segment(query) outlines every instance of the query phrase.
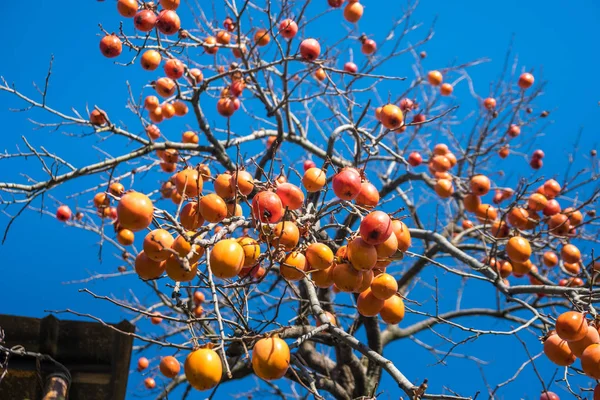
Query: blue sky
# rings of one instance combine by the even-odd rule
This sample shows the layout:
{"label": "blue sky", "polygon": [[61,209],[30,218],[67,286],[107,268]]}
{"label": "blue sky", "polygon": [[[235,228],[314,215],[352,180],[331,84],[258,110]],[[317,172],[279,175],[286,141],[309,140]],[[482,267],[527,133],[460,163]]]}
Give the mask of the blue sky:
{"label": "blue sky", "polygon": [[[550,109],[552,122],[533,146],[542,148],[546,154],[543,175],[552,176],[561,172],[567,163],[567,154],[579,129],[583,127],[584,135],[575,162],[583,166],[590,149],[598,147],[597,122],[599,114],[598,82],[595,77],[600,60],[594,40],[600,36],[600,3],[583,0],[567,6],[564,2],[528,1],[485,2],[470,0],[451,2],[423,0],[414,18],[423,22],[425,31],[436,16],[435,37],[424,48],[428,54],[423,66],[433,69],[488,56],[492,61],[469,70],[479,93],[485,96],[489,83],[497,77],[508,44],[514,34],[514,52],[519,58],[519,68],[533,69],[537,77],[549,81],[538,109]],[[113,1],[59,1],[32,5],[26,2],[0,2],[3,21],[0,31],[5,40],[3,61],[0,65],[0,75],[34,97],[33,81],[42,84],[50,58],[54,54],[54,65],[48,101],[55,108],[67,111],[72,107],[82,110],[97,104],[126,124],[136,124],[125,110],[126,80],[130,81],[137,93],[149,78],[138,68],[120,68],[101,56],[98,50],[98,22],[110,31],[118,29],[118,18]],[[62,285],[64,281],[85,278],[91,272],[113,272],[119,264],[112,251],[105,248],[102,265],[98,263],[97,238],[68,229],[53,219],[28,212],[16,222],[5,244],[0,247],[1,266],[0,297],[3,301],[2,313],[42,317],[47,309],[77,308],[115,322],[127,315],[78,291],[81,285]],[[12,97],[0,91],[0,117],[3,122],[1,148],[11,150],[24,134],[34,144],[59,152],[61,156],[77,165],[99,160],[101,155],[91,149],[92,141],[81,142],[63,135],[63,131],[34,130],[28,118],[52,122],[42,113],[12,113],[9,108],[22,106]],[[404,340],[386,350],[402,371],[408,371],[415,382],[428,376],[432,390],[442,390],[435,377],[455,381],[450,386],[464,394],[473,394],[471,376],[480,390],[486,389],[473,362],[454,360],[446,367],[424,368],[436,361],[428,352]],[[516,339],[483,338],[471,347],[476,355],[492,363],[486,370],[491,385],[508,378],[525,359]],[[365,14],[359,29],[380,38],[398,11],[388,2],[365,1]],[[536,399],[540,384],[528,368],[516,382],[500,393],[503,399]],[[129,287],[140,287],[137,278],[131,276],[87,285],[97,293],[126,296]],[[14,180],[19,172],[39,176],[33,159],[26,163],[1,161],[0,181]],[[331,25],[323,24],[307,29],[306,35],[329,40],[329,29],[337,27],[339,15],[328,20]],[[94,177],[58,188],[51,194],[59,199],[97,181]],[[410,58],[405,58],[388,68],[410,76]],[[555,370],[542,357],[536,364],[547,382]],[[461,88],[457,88],[458,100],[464,113],[477,105],[473,99],[461,96]],[[498,165],[507,172],[527,165],[524,158]],[[380,387],[391,398],[397,398],[397,391],[387,376]],[[131,147],[111,145],[107,149],[113,154],[121,154]],[[139,375],[133,374],[130,380],[130,391],[140,386]],[[242,383],[232,383],[220,393],[243,389]],[[464,298],[464,304],[478,305],[479,295]],[[186,127],[186,121],[170,124],[177,133]],[[0,228],[4,228],[9,219],[0,215]],[[557,392],[568,398],[568,393],[558,387]],[[530,343],[535,346],[532,333],[527,333]],[[90,198],[82,198],[75,201],[86,204]],[[519,352],[503,351],[507,348],[519,348]],[[182,14],[183,24],[191,19]],[[423,341],[436,339],[426,334]],[[314,4],[316,11],[324,7],[320,4]],[[527,382],[533,382],[532,388],[526,388]],[[534,355],[541,350],[531,347]]]}

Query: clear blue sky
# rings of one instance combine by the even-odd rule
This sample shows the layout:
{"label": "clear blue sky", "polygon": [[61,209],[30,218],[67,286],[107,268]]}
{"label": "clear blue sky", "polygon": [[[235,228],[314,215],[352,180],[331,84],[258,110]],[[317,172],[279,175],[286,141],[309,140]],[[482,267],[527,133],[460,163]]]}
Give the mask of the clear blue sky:
{"label": "clear blue sky", "polygon": [[[546,152],[544,175],[549,176],[559,173],[566,164],[566,154],[579,128],[583,126],[585,134],[576,162],[586,157],[590,148],[598,148],[599,85],[595,77],[600,61],[596,41],[600,34],[600,3],[590,0],[582,0],[574,3],[512,0],[493,2],[467,0],[452,2],[423,0],[416,14],[416,20],[424,22],[423,30],[437,17],[435,38],[424,47],[428,54],[424,67],[432,69],[487,56],[494,62],[473,68],[470,72],[480,94],[498,74],[510,38],[515,33],[514,50],[519,57],[519,65],[533,70],[549,82],[540,106],[552,110],[550,125],[536,145]],[[118,17],[113,1],[2,2],[0,8],[3,17],[0,32],[5,41],[0,74],[30,95],[35,95],[31,82],[43,83],[51,53],[55,59],[48,104],[66,112],[72,106],[81,111],[96,104],[126,123],[136,123],[125,111],[126,80],[130,81],[137,92],[148,78],[138,67],[127,69],[115,66],[98,52],[98,22],[110,31],[118,29]],[[80,285],[62,285],[64,281],[86,277],[91,272],[113,272],[119,264],[111,251],[105,251],[103,264],[98,263],[96,237],[68,229],[53,219],[28,212],[14,226],[5,245],[0,247],[1,270],[0,295],[3,313],[42,317],[46,309],[74,308],[116,322],[128,315],[78,292]],[[62,132],[34,131],[27,118],[49,121],[42,113],[12,113],[8,108],[21,106],[13,97],[0,92],[0,118],[2,122],[1,150],[13,150],[23,134],[36,146],[44,146],[77,165],[99,160],[99,154],[91,149],[92,140],[83,148],[78,140],[65,137]],[[433,391],[440,391],[442,381],[464,394],[474,394],[475,390],[486,390],[474,362],[450,359],[448,366],[425,367],[436,362],[432,355],[406,340],[388,348],[385,353],[416,382],[428,377]],[[508,378],[526,358],[515,339],[482,338],[472,348],[477,356],[489,362],[485,372],[492,386]],[[393,4],[404,2],[365,0],[365,14],[360,29],[380,39],[392,19]],[[516,382],[499,395],[506,399],[537,399],[540,387],[531,369],[527,368]],[[87,287],[98,293],[125,296],[129,287],[140,287],[134,276],[115,281],[95,282]],[[27,163],[1,161],[0,181],[14,180],[18,173],[39,174],[31,170],[34,160]],[[85,179],[76,185],[67,185],[51,192],[59,200],[94,180]],[[541,357],[536,364],[547,383],[556,369]],[[398,392],[388,377],[384,377],[381,388],[387,392],[382,398],[397,398]],[[228,391],[244,390],[248,387],[238,381],[220,390],[223,399]],[[328,27],[319,26],[307,34],[326,39]],[[533,355],[542,350],[528,331],[528,340]],[[130,393],[140,386],[139,374],[131,374]],[[405,58],[406,65],[393,65],[410,77],[410,58]],[[465,305],[479,305],[477,295],[463,300]],[[118,155],[127,149],[109,146],[108,150]],[[169,125],[179,132],[186,124],[180,122]],[[0,215],[0,228],[4,229],[9,218]],[[185,28],[192,18],[183,12],[182,20]],[[569,398],[567,391],[553,385],[561,396]],[[516,165],[507,163],[499,166],[509,172]],[[474,101],[466,98],[463,107],[474,107]],[[436,340],[430,335],[424,335],[423,340]]]}

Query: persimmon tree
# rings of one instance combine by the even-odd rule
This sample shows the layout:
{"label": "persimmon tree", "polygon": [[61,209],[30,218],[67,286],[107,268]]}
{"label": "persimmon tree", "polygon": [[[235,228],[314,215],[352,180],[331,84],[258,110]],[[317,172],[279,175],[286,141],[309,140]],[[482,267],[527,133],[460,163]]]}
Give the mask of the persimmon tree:
{"label": "persimmon tree", "polygon": [[[412,17],[417,4],[390,5],[397,17],[387,31],[376,36],[360,31],[363,19],[376,18],[358,1],[229,1],[185,6],[177,0],[161,0],[159,4],[134,0],[117,0],[113,21],[102,21],[98,58],[113,58],[115,66],[148,75],[146,87],[129,87],[130,97],[121,101],[138,121],[136,126],[122,124],[116,107],[98,104],[87,110],[58,110],[46,101],[52,70],[33,95],[2,78],[0,92],[26,105],[22,111],[41,108],[51,120],[34,122],[36,127],[73,133],[73,140],[98,139],[92,153],[113,142],[123,151],[87,165],[72,165],[58,150],[36,146],[35,135],[1,155],[4,164],[24,158],[32,170],[0,184],[1,202],[8,216],[4,240],[23,212],[37,212],[56,218],[73,236],[78,229],[97,237],[105,272],[83,280],[109,279],[116,288],[128,274],[140,278],[134,292],[151,292],[154,300],[142,303],[134,294],[121,298],[83,288],[83,293],[131,313],[133,322],[149,319],[153,325],[136,330],[135,368],[144,376],[148,396],[164,398],[198,389],[217,399],[231,381],[254,377],[247,393],[286,398],[368,399],[394,392],[411,399],[470,399],[482,396],[479,386],[457,392],[443,373],[417,377],[400,362],[422,363],[418,356],[387,351],[393,343],[413,341],[444,363],[451,357],[466,358],[482,366],[486,351],[472,352],[473,344],[488,337],[511,337],[510,351],[523,357],[523,365],[500,381],[486,383],[489,398],[495,398],[528,367],[537,375],[535,397],[557,399],[550,385],[560,386],[576,398],[600,398],[594,379],[600,378],[600,339],[595,308],[600,292],[595,283],[599,265],[593,250],[598,241],[596,208],[599,191],[596,153],[589,154],[589,167],[575,172],[566,161],[563,176],[544,176],[543,150],[530,148],[549,114],[535,105],[545,85],[534,69],[519,64],[509,51],[498,78],[483,95],[477,92],[469,71],[485,59],[427,69],[424,47],[433,37],[433,28],[425,29]],[[70,181],[83,182],[78,193],[55,199],[51,190]],[[310,32],[332,14],[338,21],[325,36]],[[62,311],[105,323],[104,316],[71,307]],[[543,379],[535,365],[556,363],[556,375]],[[497,162],[507,158],[516,160],[509,176],[498,172]],[[190,128],[183,132],[169,128],[171,119],[184,119]],[[392,74],[398,64],[413,65],[410,77]],[[431,345],[420,339],[433,331],[439,344]],[[105,247],[117,249],[118,257],[107,260]],[[471,96],[453,95],[460,86]],[[439,294],[441,283],[452,296]],[[463,296],[479,299],[465,304]]]}

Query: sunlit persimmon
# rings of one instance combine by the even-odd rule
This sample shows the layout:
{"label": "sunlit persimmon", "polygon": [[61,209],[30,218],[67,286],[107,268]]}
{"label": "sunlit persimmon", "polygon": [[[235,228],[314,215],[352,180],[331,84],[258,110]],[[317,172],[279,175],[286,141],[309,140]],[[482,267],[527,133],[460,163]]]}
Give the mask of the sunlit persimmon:
{"label": "sunlit persimmon", "polygon": [[299,230],[296,224],[292,222],[288,221],[283,221],[278,223],[273,230],[272,235],[271,245],[277,248],[277,247],[281,246],[287,251],[291,250],[298,244],[300,236]]}
{"label": "sunlit persimmon", "polygon": [[164,120],[164,116],[162,114],[162,107],[158,106],[149,112],[149,117],[152,122],[156,124],[160,123]]}
{"label": "sunlit persimmon", "polygon": [[498,213],[496,208],[488,204],[480,204],[477,208],[475,212],[476,217],[480,222],[489,224],[490,223],[497,219]]}
{"label": "sunlit persimmon", "polygon": [[198,196],[201,192],[203,187],[203,181],[199,175],[198,169],[190,168],[186,168],[178,173],[175,177],[175,184],[178,192],[182,195],[184,194],[189,197],[194,197]]}
{"label": "sunlit persimmon", "polygon": [[209,348],[200,348],[190,353],[187,357],[184,363],[184,372],[188,383],[195,389],[202,391],[210,389],[218,385],[222,377],[222,362],[217,352]]}
{"label": "sunlit persimmon", "polygon": [[155,81],[154,87],[158,95],[164,98],[169,97],[174,95],[176,88],[176,83],[170,78],[166,77],[162,77]]}
{"label": "sunlit persimmon", "polygon": [[235,193],[236,189],[240,193],[245,196],[249,195],[254,189],[254,179],[252,175],[248,172],[244,170],[238,170],[232,174],[232,178],[230,182],[232,189]]}
{"label": "sunlit persimmon", "polygon": [[117,9],[120,15],[127,18],[133,18],[135,15],[138,9],[138,5],[137,0],[118,0],[117,5]]}
{"label": "sunlit persimmon", "polygon": [[378,256],[375,246],[367,243],[360,236],[348,242],[347,252],[347,256],[352,266],[359,270],[367,270],[371,269],[376,265]]}
{"label": "sunlit persimmon", "polygon": [[440,71],[434,70],[429,72],[428,71],[427,78],[428,82],[432,85],[434,86],[438,86],[442,83],[443,79],[443,77]]}
{"label": "sunlit persimmon", "polygon": [[310,193],[319,191],[325,186],[326,180],[326,172],[319,168],[314,167],[305,171],[304,175],[302,179],[302,183],[305,189]]}
{"label": "sunlit persimmon", "polygon": [[561,207],[557,200],[555,199],[550,199],[546,201],[546,204],[543,210],[543,214],[546,216],[551,216],[557,214],[561,212]]}
{"label": "sunlit persimmon", "polygon": [[491,98],[486,98],[483,103],[484,107],[489,110],[492,110],[496,108],[496,101],[495,99],[490,97]]}
{"label": "sunlit persimmon", "polygon": [[260,244],[254,239],[250,237],[242,237],[236,240],[241,245],[244,252],[244,262],[243,266],[246,267],[254,266],[257,262],[261,254]]}
{"label": "sunlit persimmon", "polygon": [[542,211],[547,206],[548,200],[544,195],[538,193],[534,193],[529,197],[528,202],[528,206],[531,210],[538,211]]}
{"label": "sunlit persimmon", "polygon": [[447,96],[451,95],[453,91],[453,87],[451,84],[447,83],[443,83],[440,87],[440,94],[443,96]]}
{"label": "sunlit persimmon", "polygon": [[548,228],[551,234],[559,236],[566,236],[571,228],[569,220],[567,216],[563,214],[556,214],[552,215],[548,221]]}
{"label": "sunlit persimmon", "polygon": [[404,120],[404,116],[403,113],[399,107],[393,104],[387,104],[382,107],[381,111],[380,120],[384,127],[392,130],[400,128]]}
{"label": "sunlit persimmon", "polygon": [[333,281],[340,291],[347,292],[353,292],[361,285],[362,281],[362,273],[353,267],[348,263],[342,263],[340,264],[335,264],[333,268],[332,275]]}
{"label": "sunlit persimmon", "polygon": [[361,292],[357,299],[357,309],[360,314],[366,317],[371,317],[375,316],[380,312],[384,305],[384,300],[375,297],[370,288],[367,288],[365,291]]}
{"label": "sunlit persimmon", "polygon": [[152,30],[155,26],[157,21],[157,16],[152,10],[144,9],[135,14],[134,19],[134,24],[135,28],[143,32],[148,32]]}
{"label": "sunlit persimmon", "polygon": [[198,265],[197,262],[188,262],[186,266],[182,259],[171,253],[165,262],[166,270],[167,275],[173,280],[177,282],[188,282],[194,279],[197,275],[197,269]]}
{"label": "sunlit persimmon", "polygon": [[331,249],[326,244],[322,243],[312,243],[306,248],[305,255],[311,269],[322,270],[326,269],[332,266],[334,258],[334,255]]}
{"label": "sunlit persimmon", "polygon": [[149,360],[145,357],[140,357],[138,360],[137,366],[137,370],[140,371],[142,371],[149,367]]}
{"label": "sunlit persimmon", "polygon": [[135,271],[141,279],[147,280],[154,279],[158,278],[164,273],[166,266],[164,261],[155,261],[151,259],[142,250],[137,256],[135,260]]}
{"label": "sunlit persimmon", "polygon": [[304,194],[299,187],[293,184],[285,182],[278,185],[276,190],[276,194],[278,195],[282,202],[283,206],[288,208],[292,210],[296,210],[301,208],[304,203]]}
{"label": "sunlit persimmon", "polygon": [[289,368],[291,355],[289,347],[285,341],[275,335],[275,336],[263,338],[256,342],[252,351],[252,367],[255,374],[259,377],[266,380],[275,380],[283,377]]}
{"label": "sunlit persimmon", "polygon": [[600,343],[600,335],[597,329],[592,326],[588,326],[586,334],[582,339],[575,341],[571,341],[567,343],[572,352],[575,356],[580,357],[585,349],[592,344],[596,344]]}
{"label": "sunlit persimmon", "polygon": [[580,267],[579,263],[573,263],[563,262],[563,268],[569,273],[575,275],[579,275],[581,271],[581,267]]}
{"label": "sunlit persimmon", "polygon": [[528,221],[529,216],[529,212],[525,209],[520,207],[515,207],[508,213],[507,218],[508,222],[510,225],[519,229],[525,229]]}
{"label": "sunlit persimmon", "polygon": [[271,38],[270,34],[269,34],[268,30],[261,28],[256,31],[254,35],[254,42],[255,42],[257,46],[261,47],[265,46],[270,42]]}
{"label": "sunlit persimmon", "polygon": [[368,208],[376,207],[379,202],[380,197],[379,192],[375,186],[371,183],[367,181],[361,183],[361,187],[358,196],[355,198],[356,204]]}
{"label": "sunlit persimmon", "polygon": [[587,333],[588,324],[583,314],[575,311],[568,311],[563,313],[557,318],[555,328],[559,337],[570,342],[573,341],[577,341],[583,339]]}
{"label": "sunlit persimmon", "polygon": [[172,356],[166,356],[161,359],[159,366],[160,372],[166,377],[171,379],[176,377],[180,371],[180,365],[176,358]]}
{"label": "sunlit persimmon", "polygon": [[200,291],[195,291],[193,297],[193,301],[196,305],[204,303],[206,299],[204,293]]}
{"label": "sunlit persimmon", "polygon": [[224,239],[217,242],[210,253],[210,263],[209,267],[214,275],[222,279],[227,279],[235,277],[243,267],[245,259],[244,250],[240,244],[235,239]]}
{"label": "sunlit persimmon", "polygon": [[296,35],[298,31],[298,27],[297,23],[293,20],[288,18],[288,19],[283,20],[279,25],[279,31],[281,36],[287,39],[291,39]]}
{"label": "sunlit persimmon", "polygon": [[140,64],[144,70],[152,71],[156,70],[159,66],[161,62],[162,58],[161,54],[155,50],[151,49],[145,51],[142,55],[140,59]]}
{"label": "sunlit persimmon", "polygon": [[161,107],[163,117],[166,119],[170,119],[175,116],[176,113],[175,110],[174,106],[170,103],[164,103]]}
{"label": "sunlit persimmon", "polygon": [[160,32],[166,35],[172,35],[178,32],[181,26],[180,18],[175,11],[171,10],[162,10],[158,15],[156,23],[156,26]]}
{"label": "sunlit persimmon", "polygon": [[398,287],[396,279],[392,276],[386,273],[382,273],[374,278],[372,282],[370,287],[372,292],[375,297],[381,300],[385,300],[393,296],[398,291]]}
{"label": "sunlit persimmon", "polygon": [[321,81],[325,80],[326,76],[327,76],[325,71],[323,68],[319,68],[315,71],[314,75],[315,79],[316,79],[321,82]]}
{"label": "sunlit persimmon", "polygon": [[219,174],[213,182],[215,193],[224,199],[229,199],[234,197],[234,192],[231,185],[232,176],[229,174]]}
{"label": "sunlit persimmon", "polygon": [[563,214],[565,214],[568,218],[571,226],[575,226],[580,225],[583,221],[583,215],[581,211],[577,210],[572,207],[568,207],[563,210]]}
{"label": "sunlit persimmon", "polygon": [[344,17],[348,22],[355,23],[359,21],[363,14],[364,10],[363,6],[358,1],[354,2],[350,1],[346,6],[343,13]]}
{"label": "sunlit persimmon", "polygon": [[581,259],[581,253],[580,251],[575,245],[571,244],[567,244],[562,247],[561,252],[561,258],[562,258],[564,262],[571,263],[578,263]]}
{"label": "sunlit persimmon", "polygon": [[332,286],[334,282],[333,279],[333,274],[334,264],[332,266],[323,270],[319,270],[311,272],[311,278],[315,285],[320,288],[328,288]]}
{"label": "sunlit persimmon", "polygon": [[384,322],[391,325],[395,325],[400,323],[404,319],[405,311],[404,303],[402,299],[399,295],[394,295],[389,298],[385,300],[382,308],[379,313],[380,316]]}
{"label": "sunlit persimmon", "polygon": [[534,266],[530,260],[529,259],[523,262],[511,261],[512,270],[512,274],[516,277],[522,277],[526,275],[533,270]]}
{"label": "sunlit persimmon", "polygon": [[263,223],[276,223],[282,219],[285,210],[281,200],[277,194],[268,190],[264,190],[255,195],[252,201],[252,212],[254,217]]}
{"label": "sunlit persimmon", "polygon": [[145,195],[141,193],[133,191],[131,191],[124,194],[119,201],[117,208],[117,216],[120,226],[135,232],[145,229],[151,224],[153,216],[154,208],[151,200]]}
{"label": "sunlit persimmon", "polygon": [[332,179],[332,187],[336,196],[343,200],[352,200],[357,197],[361,189],[361,177],[358,171],[353,168],[344,168],[334,175]]}
{"label": "sunlit persimmon", "polygon": [[229,44],[231,40],[231,36],[229,32],[225,31],[218,31],[216,35],[216,42],[220,44],[225,45]]}
{"label": "sunlit persimmon", "polygon": [[452,181],[451,181],[447,179],[438,179],[434,185],[434,189],[437,195],[442,198],[447,198],[451,196],[454,192],[454,187]]}
{"label": "sunlit persimmon", "polygon": [[125,246],[129,246],[133,244],[135,239],[134,234],[131,230],[122,228],[117,232],[116,236],[117,240],[121,245]]}
{"label": "sunlit persimmon", "polygon": [[282,262],[280,266],[280,272],[281,276],[290,281],[297,281],[302,279],[306,276],[307,266],[306,259],[305,255],[298,251],[294,251],[287,255]]}
{"label": "sunlit persimmon", "polygon": [[514,262],[518,262],[522,263],[528,261],[531,255],[531,248],[530,244],[528,240],[520,236],[514,236],[508,240],[505,250],[509,259]]}
{"label": "sunlit persimmon", "polygon": [[372,245],[377,245],[385,242],[394,231],[392,225],[392,221],[389,215],[382,211],[373,211],[363,218],[359,227],[360,235],[365,242]]}
{"label": "sunlit persimmon", "polygon": [[199,210],[197,202],[189,202],[183,206],[180,212],[179,216],[181,225],[188,230],[195,230],[204,224],[204,219],[202,215]]}
{"label": "sunlit persimmon", "polygon": [[432,170],[436,172],[445,172],[449,171],[452,167],[452,165],[450,161],[446,156],[447,155],[434,155],[431,159],[429,165]]}
{"label": "sunlit persimmon", "polygon": [[195,132],[189,131],[187,131],[182,134],[182,142],[185,143],[191,143],[196,144],[199,142],[199,138],[197,134]]}
{"label": "sunlit persimmon", "polygon": [[228,213],[227,209],[227,205],[225,201],[221,197],[214,193],[211,193],[202,197],[199,202],[199,210],[203,218],[210,223],[217,223],[222,221],[226,218]]}
{"label": "sunlit persimmon", "polygon": [[476,175],[471,178],[470,183],[471,192],[479,196],[483,196],[489,192],[491,185],[491,183],[488,177],[484,175]]}
{"label": "sunlit persimmon", "polygon": [[176,101],[172,103],[172,105],[175,111],[175,115],[180,116],[185,116],[188,112],[188,107],[184,102],[180,101]]}
{"label": "sunlit persimmon", "polygon": [[527,89],[529,88],[533,85],[534,81],[534,77],[532,74],[528,73],[524,73],[519,76],[518,82],[518,86],[522,89]]}
{"label": "sunlit persimmon", "polygon": [[600,379],[600,344],[592,344],[585,348],[580,358],[582,368],[585,374],[595,379]]}
{"label": "sunlit persimmon", "polygon": [[189,257],[188,259],[191,264],[196,263],[205,252],[204,248],[190,242],[195,233],[196,232],[191,231],[187,231],[185,235],[186,236],[180,235],[176,238],[171,247],[180,257]]}
{"label": "sunlit persimmon", "polygon": [[497,220],[496,220],[491,223],[490,229],[490,233],[496,238],[504,238],[508,236],[509,232],[509,228],[505,221]]}
{"label": "sunlit persimmon", "polygon": [[163,229],[155,229],[147,234],[143,242],[143,248],[146,255],[151,259],[155,261],[164,261],[172,254],[169,250],[173,243],[174,239],[170,233]]}
{"label": "sunlit persimmon", "polygon": [[144,384],[147,389],[153,389],[156,387],[156,383],[154,379],[152,377],[148,377],[144,379]]}
{"label": "sunlit persimmon", "polygon": [[466,194],[463,201],[465,209],[469,212],[473,212],[474,213],[478,211],[480,204],[481,206],[481,201],[479,197],[473,194]]}
{"label": "sunlit persimmon", "polygon": [[550,179],[545,182],[543,186],[544,187],[544,191],[548,199],[552,199],[556,197],[560,194],[561,188],[560,184],[555,180],[554,179]]}
{"label": "sunlit persimmon", "polygon": [[548,336],[544,342],[543,351],[550,361],[559,366],[568,366],[574,363],[577,357],[574,355],[569,347],[567,342],[559,337],[556,333],[554,333]]}
{"label": "sunlit persimmon", "polygon": [[111,35],[107,35],[102,38],[100,42],[100,48],[101,52],[105,57],[110,58],[114,58],[120,55],[122,51],[122,43],[118,36],[113,34]]}

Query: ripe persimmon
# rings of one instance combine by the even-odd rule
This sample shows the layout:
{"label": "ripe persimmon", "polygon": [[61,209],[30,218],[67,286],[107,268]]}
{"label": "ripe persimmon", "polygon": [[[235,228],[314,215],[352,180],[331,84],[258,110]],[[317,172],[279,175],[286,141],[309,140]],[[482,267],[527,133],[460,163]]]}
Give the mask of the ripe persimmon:
{"label": "ripe persimmon", "polygon": [[393,104],[387,104],[382,107],[381,112],[380,118],[382,125],[388,129],[394,130],[400,128],[404,120],[404,116],[401,109],[397,106]]}
{"label": "ripe persimmon", "polygon": [[398,290],[398,285],[396,279],[391,275],[386,273],[382,273],[375,277],[371,283],[370,288],[372,292],[375,297],[381,300],[386,300],[394,295]]}
{"label": "ripe persimmon", "polygon": [[339,264],[334,264],[332,274],[333,281],[340,291],[347,292],[352,292],[359,288],[362,282],[362,273],[353,267],[348,263],[343,263]]}
{"label": "ripe persimmon", "polygon": [[111,35],[107,35],[102,38],[100,42],[100,49],[103,55],[108,58],[114,58],[120,55],[122,51],[122,43],[118,36],[113,34]]}
{"label": "ripe persimmon", "polygon": [[385,300],[382,308],[379,313],[380,316],[384,322],[391,325],[395,325],[400,323],[404,319],[405,311],[404,303],[401,297],[396,294]]}
{"label": "ripe persimmon", "polygon": [[195,197],[199,195],[202,191],[203,185],[203,181],[199,174],[198,170],[193,168],[186,168],[178,173],[175,177],[175,183],[178,193],[182,195],[184,194],[189,197]]}
{"label": "ripe persimmon", "polygon": [[261,378],[267,380],[271,380],[278,379],[284,376],[288,369],[290,364],[290,351],[289,347],[285,341],[275,335],[275,336],[263,338],[256,342],[252,351],[252,365],[254,373]]}
{"label": "ripe persimmon", "polygon": [[363,6],[357,1],[353,2],[351,0],[346,6],[343,13],[344,17],[348,22],[355,23],[359,21],[363,14],[364,10]]}
{"label": "ripe persimmon", "polygon": [[365,291],[361,292],[357,299],[357,309],[360,314],[366,317],[371,317],[375,316],[380,312],[384,305],[384,300],[375,297],[370,288],[367,288]]}
{"label": "ripe persimmon", "polygon": [[353,168],[344,168],[334,175],[332,179],[332,187],[334,192],[337,197],[343,200],[352,200],[356,198],[360,192],[361,188],[361,177],[358,171]]}
{"label": "ripe persimmon", "polygon": [[222,279],[234,278],[240,271],[244,265],[245,257],[244,249],[242,247],[235,239],[222,239],[215,244],[210,254],[210,269],[214,275]]}
{"label": "ripe persimmon", "polygon": [[272,234],[272,238],[270,243],[272,246],[277,248],[281,246],[287,251],[292,250],[299,243],[300,233],[297,225],[290,221],[283,221],[278,223],[273,230]]}
{"label": "ripe persimmon", "polygon": [[254,179],[250,173],[244,170],[238,170],[232,174],[232,179],[231,177],[230,183],[232,190],[235,194],[236,188],[242,195],[246,196],[253,192],[254,186]]}
{"label": "ripe persimmon", "polygon": [[434,70],[429,72],[428,71],[427,78],[428,82],[432,85],[434,86],[438,86],[442,83],[443,79],[443,77],[440,71]]}
{"label": "ripe persimmon", "polygon": [[154,208],[151,200],[145,195],[141,193],[133,191],[131,191],[124,194],[119,201],[117,208],[117,216],[120,226],[135,232],[145,229],[151,224],[153,216]]}
{"label": "ripe persimmon", "polygon": [[267,189],[256,194],[252,200],[252,212],[254,217],[264,223],[276,223],[281,220],[285,211],[281,200],[277,194]]}
{"label": "ripe persimmon", "polygon": [[165,270],[166,266],[164,261],[155,261],[151,259],[142,250],[137,256],[135,260],[135,270],[139,277],[144,280],[148,280],[155,279],[161,276]]}
{"label": "ripe persimmon", "polygon": [[587,321],[582,313],[574,311],[568,311],[563,313],[557,318],[555,328],[557,333],[560,338],[569,342],[581,340],[587,335],[588,325]]}
{"label": "ripe persimmon", "polygon": [[[156,70],[159,66],[161,62],[162,58],[160,53],[155,50],[151,49],[145,51],[142,55],[140,59],[141,66],[145,70],[152,71]],[[152,108],[153,109],[156,107]]]}
{"label": "ripe persimmon", "polygon": [[306,258],[311,269],[322,270],[326,269],[332,266],[334,259],[334,255],[331,249],[326,244],[322,243],[311,243],[306,249],[305,254]]}
{"label": "ripe persimmon", "polygon": [[151,259],[155,261],[164,261],[172,254],[169,249],[170,249],[174,241],[173,236],[167,231],[163,229],[155,229],[147,234],[143,242],[143,249],[145,254]]}
{"label": "ripe persimmon", "polygon": [[180,370],[180,365],[176,358],[172,356],[166,356],[161,359],[159,366],[160,371],[165,377],[170,378],[174,378],[179,374]]}
{"label": "ripe persimmon", "polygon": [[210,389],[216,386],[221,381],[222,373],[222,362],[217,352],[216,352],[210,348],[202,348],[195,350],[188,355],[184,363],[184,373],[189,384],[196,389],[201,391]]}
{"label": "ripe persimmon", "polygon": [[490,179],[487,176],[479,174],[481,175],[476,175],[471,178],[470,183],[471,190],[475,195],[482,196],[488,193],[490,189],[491,185]]}
{"label": "ripe persimmon", "polygon": [[306,258],[305,255],[297,251],[294,251],[287,255],[280,265],[280,273],[282,277],[289,281],[298,281],[304,278],[306,274],[307,268]]}
{"label": "ripe persimmon", "polygon": [[550,361],[559,366],[568,366],[574,363],[577,357],[574,355],[569,347],[567,342],[559,337],[555,332],[545,339],[543,347],[543,351]]}
{"label": "ripe persimmon", "polygon": [[505,249],[508,257],[512,262],[516,262],[523,263],[530,259],[531,253],[531,248],[530,244],[528,240],[520,236],[514,236],[508,240]]}
{"label": "ripe persimmon", "polygon": [[581,363],[582,368],[585,374],[595,379],[600,379],[600,344],[591,344],[584,350],[580,357]]}
{"label": "ripe persimmon", "polygon": [[320,191],[325,185],[326,181],[326,172],[319,168],[313,167],[306,170],[302,179],[302,183],[305,188],[309,193],[316,192]]}
{"label": "ripe persimmon", "polygon": [[218,223],[222,221],[226,218],[228,213],[227,206],[226,202],[221,197],[214,193],[210,193],[202,197],[199,202],[199,210],[203,218],[210,223]]}

